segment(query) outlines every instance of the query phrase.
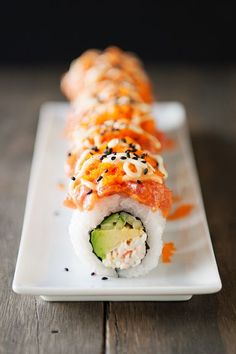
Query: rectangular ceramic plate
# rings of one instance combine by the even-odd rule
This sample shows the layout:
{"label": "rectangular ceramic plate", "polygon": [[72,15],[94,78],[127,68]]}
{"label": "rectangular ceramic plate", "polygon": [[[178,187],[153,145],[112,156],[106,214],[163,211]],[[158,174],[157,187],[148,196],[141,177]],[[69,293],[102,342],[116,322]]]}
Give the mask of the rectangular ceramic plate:
{"label": "rectangular ceramic plate", "polygon": [[41,110],[39,125],[35,147],[21,241],[13,285],[13,290],[20,294],[40,295],[43,299],[51,301],[116,300],[189,300],[193,294],[204,294],[217,292],[222,288],[213,251],[205,214],[187,128],[184,107],[178,103],[160,103],[154,105],[154,116],[157,117],[159,126],[175,141],[175,148],[165,153],[165,162],[169,175],[168,184],[176,195],[183,197],[179,203],[189,203],[194,205],[193,210],[189,216],[176,221],[168,222],[164,235],[164,242],[174,242],[176,250],[171,263],[160,263],[157,268],[144,277],[129,279],[119,278],[102,281],[100,277],[91,277],[87,270],[81,265],[72,248],[68,233],[68,227],[72,211],[62,205],[65,192],[58,188],[58,183],[65,183],[64,164],[67,151],[67,143],[63,137],[63,131],[68,104],[51,102],[44,105]]}

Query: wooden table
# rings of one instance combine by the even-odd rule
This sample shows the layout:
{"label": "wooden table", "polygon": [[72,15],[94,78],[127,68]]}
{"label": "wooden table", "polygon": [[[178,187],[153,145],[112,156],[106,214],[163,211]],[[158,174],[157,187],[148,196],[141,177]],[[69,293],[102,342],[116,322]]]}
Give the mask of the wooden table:
{"label": "wooden table", "polygon": [[1,170],[0,189],[1,200],[0,207],[0,343],[0,353],[31,353],[129,353],[200,354],[236,353],[236,185],[236,68],[193,68],[174,66],[150,66],[149,70],[155,84],[155,90],[160,100],[179,100],[186,105],[209,224],[223,285],[222,292],[213,295],[195,296],[188,302],[176,303],[134,302],[46,303],[38,298],[17,295],[12,292],[11,287],[20,238],[33,147],[40,105],[45,101],[63,99],[59,91],[59,77],[64,68],[0,68],[0,166]]}

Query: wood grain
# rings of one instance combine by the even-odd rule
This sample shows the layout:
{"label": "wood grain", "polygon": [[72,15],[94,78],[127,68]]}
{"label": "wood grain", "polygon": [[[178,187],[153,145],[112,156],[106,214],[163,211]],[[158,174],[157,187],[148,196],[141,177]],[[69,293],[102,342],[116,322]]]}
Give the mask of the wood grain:
{"label": "wood grain", "polygon": [[95,303],[46,303],[37,298],[15,295],[11,290],[11,286],[19,243],[29,174],[39,108],[45,100],[62,100],[59,90],[59,77],[64,68],[0,68],[0,197],[0,341],[0,353],[104,353],[145,353],[175,354],[180,353],[229,354],[236,353],[235,335],[236,331],[236,286],[235,282],[236,266],[235,250],[236,246],[236,197],[236,121],[235,117],[236,109],[235,93],[236,89],[236,69],[232,67],[218,68],[201,68],[173,66],[149,66],[149,70],[154,82],[155,90],[160,100],[180,100],[186,105],[209,224],[223,285],[222,291],[216,295],[196,296],[188,302],[178,303],[133,302]]}

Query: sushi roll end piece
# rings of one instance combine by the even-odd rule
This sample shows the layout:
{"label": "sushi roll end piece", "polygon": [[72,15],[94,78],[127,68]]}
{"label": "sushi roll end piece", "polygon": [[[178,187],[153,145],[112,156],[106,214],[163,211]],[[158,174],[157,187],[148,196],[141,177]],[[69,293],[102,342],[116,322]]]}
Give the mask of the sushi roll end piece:
{"label": "sushi roll end piece", "polygon": [[92,211],[74,211],[70,227],[70,234],[72,243],[76,253],[80,260],[87,268],[88,273],[93,271],[100,276],[125,277],[137,277],[145,274],[157,266],[162,249],[162,235],[165,224],[165,220],[160,211],[152,212],[149,207],[141,204],[129,198],[116,195],[100,200]]}

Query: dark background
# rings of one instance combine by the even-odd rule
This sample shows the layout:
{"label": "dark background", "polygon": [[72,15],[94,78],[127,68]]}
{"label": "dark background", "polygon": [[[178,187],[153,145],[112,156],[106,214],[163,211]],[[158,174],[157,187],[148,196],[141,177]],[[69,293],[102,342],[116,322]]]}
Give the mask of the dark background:
{"label": "dark background", "polygon": [[107,1],[34,1],[28,2],[16,1],[5,1],[1,3],[0,23],[0,63],[66,63],[86,49],[93,47],[103,48],[111,44],[115,44],[127,50],[135,51],[146,61],[195,63],[223,63],[234,62],[236,58],[235,33],[235,11],[232,2],[223,1],[219,2],[181,1]]}

